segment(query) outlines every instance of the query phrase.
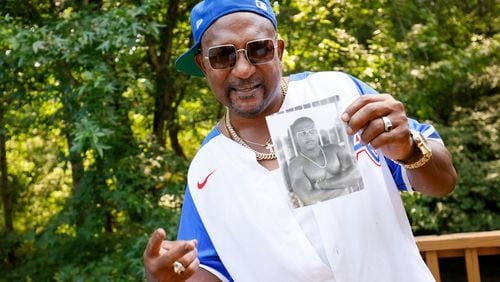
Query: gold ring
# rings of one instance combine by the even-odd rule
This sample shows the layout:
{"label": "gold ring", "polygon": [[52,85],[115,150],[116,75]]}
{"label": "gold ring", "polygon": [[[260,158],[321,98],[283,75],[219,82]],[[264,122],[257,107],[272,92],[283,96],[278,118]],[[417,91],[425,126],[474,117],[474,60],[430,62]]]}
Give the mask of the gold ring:
{"label": "gold ring", "polygon": [[185,267],[179,262],[178,261],[174,261],[173,265],[173,269],[176,274],[180,275],[185,271]]}

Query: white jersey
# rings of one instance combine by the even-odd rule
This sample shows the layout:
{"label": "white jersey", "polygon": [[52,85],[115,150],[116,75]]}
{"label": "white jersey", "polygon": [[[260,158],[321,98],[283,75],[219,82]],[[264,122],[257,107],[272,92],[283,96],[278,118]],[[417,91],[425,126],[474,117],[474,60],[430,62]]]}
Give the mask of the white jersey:
{"label": "white jersey", "polygon": [[[355,141],[354,147],[365,188],[360,191],[298,209],[291,208],[288,202],[288,191],[279,173],[267,170],[258,163],[253,152],[229,139],[214,128],[192,161],[188,174],[188,186],[182,212],[178,239],[198,239],[198,249],[201,266],[215,274],[224,281],[435,281],[419,254],[398,190],[411,190],[404,169],[369,147]],[[335,72],[292,74],[282,110],[325,98],[334,94],[339,95],[343,105],[347,105],[362,94],[375,94],[374,90],[347,74]],[[433,127],[410,120],[410,128],[421,131],[430,139],[442,141]]]}

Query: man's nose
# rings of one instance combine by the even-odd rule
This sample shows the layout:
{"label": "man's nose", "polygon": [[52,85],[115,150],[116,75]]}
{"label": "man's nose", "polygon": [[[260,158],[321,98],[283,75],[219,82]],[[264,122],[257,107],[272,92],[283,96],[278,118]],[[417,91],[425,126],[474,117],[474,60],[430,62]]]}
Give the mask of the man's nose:
{"label": "man's nose", "polygon": [[[248,59],[246,54],[245,49],[240,49],[236,50],[236,62],[233,68],[233,74],[241,78],[247,78],[251,76],[254,72],[255,70],[255,66]],[[240,54],[240,52],[243,52],[240,57],[239,52]]]}

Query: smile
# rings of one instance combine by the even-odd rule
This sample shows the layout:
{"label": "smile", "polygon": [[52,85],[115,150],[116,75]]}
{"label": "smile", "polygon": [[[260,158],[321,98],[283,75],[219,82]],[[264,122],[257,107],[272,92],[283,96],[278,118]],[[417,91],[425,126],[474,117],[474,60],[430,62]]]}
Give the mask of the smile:
{"label": "smile", "polygon": [[261,86],[260,84],[256,84],[256,85],[249,87],[236,88],[232,88],[233,91],[237,93],[238,98],[250,98],[255,96],[256,95],[255,90],[257,90]]}
{"label": "smile", "polygon": [[257,84],[255,85],[250,87],[234,88],[233,89],[234,91],[241,92],[249,92],[259,87],[260,85],[261,84]]}

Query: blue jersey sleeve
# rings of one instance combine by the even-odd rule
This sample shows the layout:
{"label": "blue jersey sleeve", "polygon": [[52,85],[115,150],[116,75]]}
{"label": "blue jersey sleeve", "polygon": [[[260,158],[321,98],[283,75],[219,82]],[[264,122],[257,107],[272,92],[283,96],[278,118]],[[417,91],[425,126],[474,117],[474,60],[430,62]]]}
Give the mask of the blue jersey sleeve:
{"label": "blue jersey sleeve", "polygon": [[371,87],[367,85],[367,84],[353,76],[350,76],[353,81],[358,89],[358,90],[361,95],[370,94],[378,94],[378,92]]}
{"label": "blue jersey sleeve", "polygon": [[217,271],[231,282],[232,278],[222,263],[205,228],[193,201],[188,188],[186,188],[183,204],[177,240],[186,240],[197,239],[198,243],[197,247],[199,260],[201,265],[207,266]]}

